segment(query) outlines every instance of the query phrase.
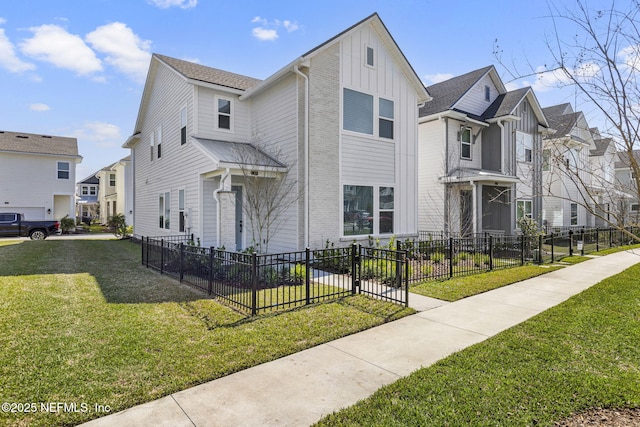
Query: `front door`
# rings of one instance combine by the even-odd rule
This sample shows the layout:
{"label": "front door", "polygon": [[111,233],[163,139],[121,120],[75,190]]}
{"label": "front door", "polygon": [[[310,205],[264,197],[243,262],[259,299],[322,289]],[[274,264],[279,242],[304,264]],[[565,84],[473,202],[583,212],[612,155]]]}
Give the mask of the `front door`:
{"label": "front door", "polygon": [[243,186],[232,186],[232,191],[234,191],[236,196],[235,199],[235,215],[236,219],[235,224],[235,229],[236,251],[241,251],[244,249],[243,246]]}

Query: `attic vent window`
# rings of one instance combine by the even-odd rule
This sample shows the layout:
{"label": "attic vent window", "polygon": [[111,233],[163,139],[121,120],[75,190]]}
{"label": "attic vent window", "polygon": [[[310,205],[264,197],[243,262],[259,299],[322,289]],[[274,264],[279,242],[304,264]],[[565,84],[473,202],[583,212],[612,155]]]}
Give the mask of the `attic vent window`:
{"label": "attic vent window", "polygon": [[47,135],[43,135],[40,137],[50,139],[53,137]]}
{"label": "attic vent window", "polygon": [[23,139],[27,139],[30,137],[23,135],[18,135],[15,137]]}
{"label": "attic vent window", "polygon": [[489,102],[490,101],[490,97],[491,93],[490,88],[487,84],[485,87],[485,101]]}
{"label": "attic vent window", "polygon": [[374,53],[375,53],[373,48],[369,46],[366,46],[366,65],[370,67],[374,67],[375,63],[374,58]]}

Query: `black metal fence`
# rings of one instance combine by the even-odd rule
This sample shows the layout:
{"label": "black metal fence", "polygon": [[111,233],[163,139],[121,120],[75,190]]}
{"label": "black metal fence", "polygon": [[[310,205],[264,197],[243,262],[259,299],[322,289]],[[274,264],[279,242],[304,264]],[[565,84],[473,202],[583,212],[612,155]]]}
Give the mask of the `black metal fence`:
{"label": "black metal fence", "polygon": [[142,246],[142,264],[225,301],[236,308],[247,311],[254,315],[260,312],[311,304],[362,292],[380,299],[408,305],[408,282],[406,256],[404,252],[377,250],[354,245],[350,247],[312,250],[264,255],[231,252],[210,248],[197,247],[190,244],[188,240],[143,237],[138,239]]}

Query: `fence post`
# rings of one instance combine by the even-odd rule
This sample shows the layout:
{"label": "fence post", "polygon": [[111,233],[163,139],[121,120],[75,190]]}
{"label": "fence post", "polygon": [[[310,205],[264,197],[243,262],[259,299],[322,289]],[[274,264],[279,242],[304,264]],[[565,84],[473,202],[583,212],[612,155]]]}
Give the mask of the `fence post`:
{"label": "fence post", "polygon": [[145,263],[145,245],[144,236],[141,236],[141,262],[143,266]]}
{"label": "fence post", "polygon": [[251,276],[252,292],[252,306],[251,308],[253,317],[257,314],[257,290],[258,284],[257,257],[257,253],[253,251],[251,261],[251,270],[252,278]]}
{"label": "fence post", "polygon": [[596,228],[596,252],[600,251],[599,250],[599,228]]}
{"label": "fence post", "polygon": [[351,266],[352,276],[351,274],[352,282],[352,294],[356,294],[356,287],[359,286],[359,281],[360,277],[359,272],[359,263],[360,253],[359,246],[354,243],[351,246]]}
{"label": "fence post", "polygon": [[398,239],[396,242],[396,255],[395,259],[396,267],[396,284],[398,288],[398,289],[402,289],[402,278],[403,274],[402,269],[401,246],[401,243]]}
{"label": "fence post", "polygon": [[489,254],[489,269],[490,271],[493,270],[493,247],[494,245],[493,240],[493,236],[491,235],[490,234],[488,238],[489,242],[489,246],[488,250]]}
{"label": "fence post", "polygon": [[551,250],[551,261],[552,263],[555,262],[554,255],[554,236],[552,232],[550,236]]}
{"label": "fence post", "polygon": [[308,248],[305,248],[305,284],[306,300],[305,302],[308,306],[310,303],[310,275],[309,277],[310,271],[310,248],[306,247]]}
{"label": "fence post", "polygon": [[208,294],[210,295],[212,294],[213,280],[213,269],[214,261],[213,263],[214,255],[214,247],[210,247],[209,254],[209,265],[208,286]]}
{"label": "fence post", "polygon": [[449,278],[453,278],[453,237],[449,237]]}
{"label": "fence post", "polygon": [[573,256],[573,230],[569,230],[569,256]]}
{"label": "fence post", "polygon": [[585,238],[584,240],[585,233],[584,232],[584,228],[581,229],[580,237],[582,242],[581,251],[581,256],[584,256]]}
{"label": "fence post", "polygon": [[524,234],[521,234],[520,237],[520,262],[521,266],[524,265],[525,255],[524,253],[525,249],[524,240]]}
{"label": "fence post", "polygon": [[613,228],[610,227],[609,230],[609,248],[611,248],[614,246],[612,245],[613,239],[612,235],[613,233]]}
{"label": "fence post", "polygon": [[[146,240],[146,257],[147,258],[143,259],[143,265],[145,265],[147,269],[149,265],[149,238],[147,235]],[[143,244],[144,244],[144,240],[143,239]],[[142,238],[145,239],[144,237]]]}
{"label": "fence post", "polygon": [[180,245],[179,265],[179,282],[183,282],[184,270],[184,266],[183,268],[184,260],[184,243],[181,242]]}
{"label": "fence post", "polygon": [[542,248],[543,242],[543,236],[544,235],[540,234],[538,236],[538,262],[539,264],[543,264]]}
{"label": "fence post", "polygon": [[161,276],[163,274],[164,262],[164,239],[161,239],[161,253],[160,272]]}

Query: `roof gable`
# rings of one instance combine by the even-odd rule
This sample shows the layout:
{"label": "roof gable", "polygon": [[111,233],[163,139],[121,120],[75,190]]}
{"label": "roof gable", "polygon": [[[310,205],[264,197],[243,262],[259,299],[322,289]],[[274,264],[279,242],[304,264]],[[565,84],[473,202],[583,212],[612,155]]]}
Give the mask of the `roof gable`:
{"label": "roof gable", "polygon": [[77,138],[54,136],[4,131],[0,131],[0,151],[30,154],[55,155],[62,156],[80,157],[78,153]]}

